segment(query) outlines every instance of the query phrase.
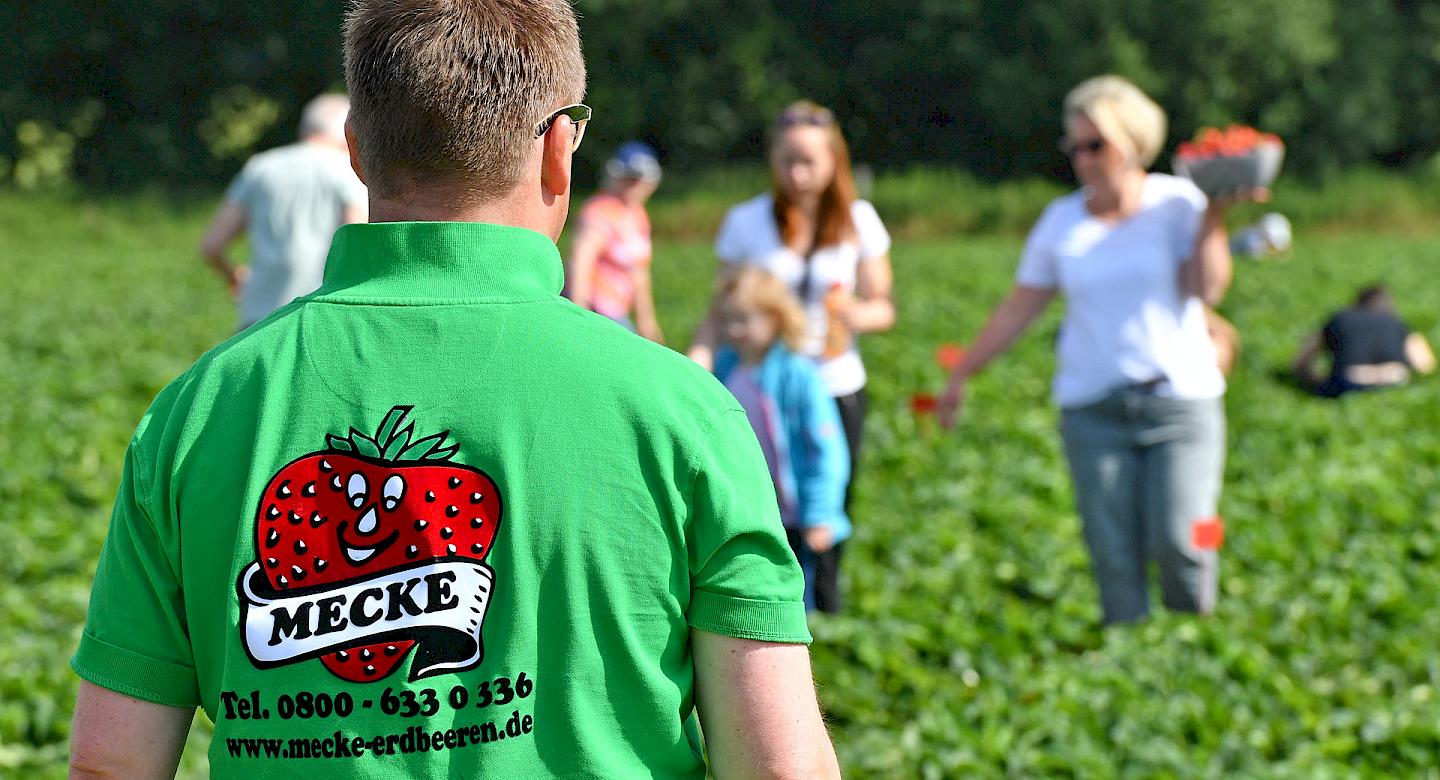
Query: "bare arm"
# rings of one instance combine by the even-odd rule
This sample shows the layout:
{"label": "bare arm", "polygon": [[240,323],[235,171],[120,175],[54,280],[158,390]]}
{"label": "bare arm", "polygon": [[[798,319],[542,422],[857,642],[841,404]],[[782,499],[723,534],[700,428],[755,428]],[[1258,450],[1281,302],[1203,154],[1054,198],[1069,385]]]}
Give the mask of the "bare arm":
{"label": "bare arm", "polygon": [[845,315],[846,324],[856,333],[880,332],[890,329],[896,322],[896,311],[892,298],[893,274],[889,254],[862,260],[857,267],[856,287],[858,299],[849,306]]}
{"label": "bare arm", "polygon": [[1407,338],[1405,344],[1405,353],[1408,361],[1413,369],[1419,374],[1429,374],[1436,369],[1436,358],[1429,344],[1423,335],[1417,332],[1412,332]]}
{"label": "bare arm", "polygon": [[593,301],[594,274],[604,238],[596,230],[586,227],[585,223],[581,222],[570,249],[570,255],[566,270],[566,284],[570,299],[581,308],[590,309]]}
{"label": "bare arm", "polygon": [[1207,305],[1213,308],[1221,302],[1233,279],[1233,259],[1225,226],[1225,217],[1234,205],[1244,202],[1267,202],[1270,198],[1270,192],[1266,187],[1236,192],[1229,196],[1212,199],[1205,211],[1197,237],[1194,256],[1181,267],[1182,291],[1187,295],[1198,297]]}
{"label": "bare arm", "polygon": [[1004,353],[1044,310],[1055,296],[1055,290],[1016,285],[1008,296],[992,313],[986,324],[951,375],[946,391],[937,404],[942,423],[947,427],[952,424],[960,404],[966,382],[994,358]]}
{"label": "bare arm", "polygon": [[238,202],[227,200],[222,205],[207,228],[201,244],[201,253],[204,259],[223,279],[232,295],[237,294],[245,278],[244,272],[230,261],[226,254],[228,246],[239,238],[246,227],[247,215],[245,207]]}
{"label": "bare arm", "polygon": [[1316,362],[1320,357],[1324,349],[1323,340],[1321,334],[1317,332],[1307,336],[1292,364],[1292,372],[1305,382],[1313,384],[1321,381],[1316,370]]}
{"label": "bare arm", "polygon": [[699,711],[713,775],[719,780],[840,778],[839,770],[833,747],[823,724],[813,684],[808,649],[802,645],[761,642],[727,637],[698,630],[691,630]]}
{"label": "bare arm", "polygon": [[690,358],[707,370],[714,370],[715,352],[718,342],[718,329],[713,310],[706,312],[705,317],[697,328],[691,345],[687,353]]}
{"label": "bare arm", "polygon": [[[720,341],[720,329],[713,300],[696,330],[687,354],[693,360],[707,370],[714,370],[715,353]],[[717,273],[717,290],[729,274],[736,272],[738,267],[721,263]]]}
{"label": "bare arm", "polygon": [[174,778],[195,710],[148,703],[81,680],[72,727],[69,778],[75,780],[154,780]]}
{"label": "bare arm", "polygon": [[636,326],[640,335],[652,341],[663,343],[664,337],[657,318],[653,297],[651,269],[648,265],[634,268],[631,272],[635,288]]}
{"label": "bare arm", "polygon": [[1233,277],[1233,258],[1230,251],[1228,237],[1224,224],[1224,207],[1213,206],[1205,211],[1200,229],[1194,257],[1182,266],[1182,283],[1184,291],[1187,295],[1198,297],[1207,305],[1212,307],[1218,305],[1229,287]]}

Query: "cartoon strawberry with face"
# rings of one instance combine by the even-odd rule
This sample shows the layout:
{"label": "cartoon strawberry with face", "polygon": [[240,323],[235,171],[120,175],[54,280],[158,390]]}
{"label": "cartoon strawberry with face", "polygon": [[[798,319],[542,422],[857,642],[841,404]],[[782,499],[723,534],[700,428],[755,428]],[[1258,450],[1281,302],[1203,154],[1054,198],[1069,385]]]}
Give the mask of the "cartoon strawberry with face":
{"label": "cartoon strawberry with face", "polygon": [[[303,456],[282,468],[268,483],[258,507],[256,544],[260,566],[271,589],[282,595],[339,584],[436,560],[482,562],[489,551],[501,518],[501,500],[495,484],[482,470],[450,461],[460,447],[446,445],[447,431],[415,439],[413,423],[405,423],[411,406],[396,406],[387,414],[373,438],[351,428],[347,437],[327,435],[328,449]],[[372,682],[392,673],[416,642],[406,639],[348,648],[321,656],[322,663],[336,676],[354,682]]]}

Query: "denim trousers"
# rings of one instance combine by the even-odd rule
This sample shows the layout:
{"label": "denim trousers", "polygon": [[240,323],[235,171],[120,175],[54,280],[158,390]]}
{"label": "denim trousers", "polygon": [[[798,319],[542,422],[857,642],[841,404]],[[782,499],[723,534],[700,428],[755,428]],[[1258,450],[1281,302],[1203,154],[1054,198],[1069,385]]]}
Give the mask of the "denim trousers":
{"label": "denim trousers", "polygon": [[1225,454],[1225,420],[1223,398],[1196,400],[1162,397],[1145,385],[1119,389],[1097,403],[1062,410],[1060,427],[1086,543],[1100,594],[1105,624],[1138,621],[1149,613],[1147,567],[1152,562],[1157,570],[1163,604],[1173,610],[1205,614],[1214,610],[1218,589],[1218,508]]}

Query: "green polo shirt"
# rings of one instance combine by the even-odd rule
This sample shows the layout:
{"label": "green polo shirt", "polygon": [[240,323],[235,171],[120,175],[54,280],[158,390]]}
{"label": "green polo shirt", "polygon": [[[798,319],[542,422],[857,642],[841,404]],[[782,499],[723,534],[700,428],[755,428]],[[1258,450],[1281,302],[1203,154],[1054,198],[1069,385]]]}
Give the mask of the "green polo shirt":
{"label": "green polo shirt", "polygon": [[210,756],[214,777],[395,778],[462,777],[704,777],[697,725],[689,629],[772,642],[808,643],[800,572],[785,541],[770,478],[745,414],[721,385],[692,363],[560,298],[563,266],[552,241],[528,230],[479,224],[395,223],[343,227],[335,238],[322,287],[210,352],[160,394],[134,433],[74,669],[95,685],[180,708],[201,705],[217,725]]}

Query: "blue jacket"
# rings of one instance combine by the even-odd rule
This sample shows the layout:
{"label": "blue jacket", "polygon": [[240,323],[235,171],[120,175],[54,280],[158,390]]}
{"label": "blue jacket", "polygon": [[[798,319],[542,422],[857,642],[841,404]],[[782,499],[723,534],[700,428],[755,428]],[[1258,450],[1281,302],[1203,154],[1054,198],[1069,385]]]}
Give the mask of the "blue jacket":
{"label": "blue jacket", "polygon": [[[784,484],[776,485],[783,507],[789,497],[798,511],[798,526],[809,527],[824,524],[832,528],[836,542],[848,539],[853,529],[844,507],[844,495],[850,472],[850,457],[836,403],[827,390],[812,359],[793,353],[777,342],[761,363],[756,373],[756,381],[765,397],[773,401],[780,416],[780,433],[785,439],[776,449],[789,461],[777,469]],[[722,383],[741,365],[738,354],[731,348],[722,348],[716,356],[715,374]]]}

